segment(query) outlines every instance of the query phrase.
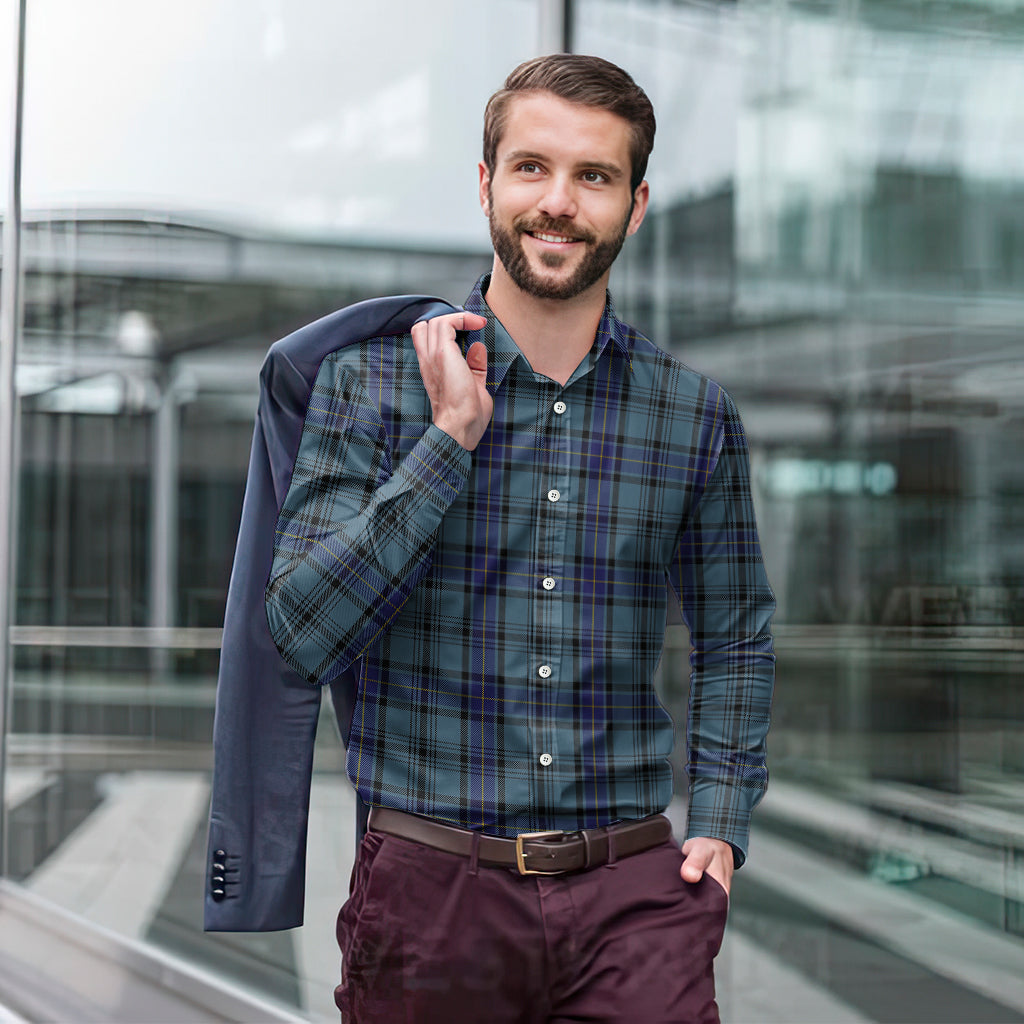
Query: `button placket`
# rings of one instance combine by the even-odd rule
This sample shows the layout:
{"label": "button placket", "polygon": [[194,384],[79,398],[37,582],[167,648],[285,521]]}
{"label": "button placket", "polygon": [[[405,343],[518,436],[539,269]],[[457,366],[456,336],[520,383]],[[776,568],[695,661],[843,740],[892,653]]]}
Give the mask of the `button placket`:
{"label": "button placket", "polygon": [[563,685],[565,608],[566,590],[564,584],[568,522],[572,514],[569,438],[571,410],[560,394],[549,385],[538,406],[537,478],[541,488],[536,519],[538,531],[534,562],[537,572],[533,603],[535,630],[531,645],[535,658],[536,705],[533,756],[537,791],[549,803],[555,799],[560,773],[557,768],[559,700],[555,698]]}
{"label": "button placket", "polygon": [[[573,439],[573,417],[576,410],[570,392],[573,386],[571,381],[550,406],[547,436],[551,457],[549,489],[558,492],[557,500],[548,502],[547,517],[552,526],[548,561],[545,566],[546,576],[553,584],[546,597],[552,608],[552,618],[559,638],[565,638],[565,630],[572,616],[571,604],[573,583],[570,578],[570,528],[576,518],[578,494],[573,457],[574,447],[578,450],[579,438]],[[574,741],[571,728],[559,718],[557,709],[552,709],[547,741],[538,747],[550,759],[544,767],[553,784],[564,785],[563,773],[571,770]],[[570,645],[563,649],[560,645],[557,655],[544,658],[553,666],[553,675],[548,684],[554,696],[572,688],[575,668]],[[565,697],[560,695],[556,703],[563,704]]]}

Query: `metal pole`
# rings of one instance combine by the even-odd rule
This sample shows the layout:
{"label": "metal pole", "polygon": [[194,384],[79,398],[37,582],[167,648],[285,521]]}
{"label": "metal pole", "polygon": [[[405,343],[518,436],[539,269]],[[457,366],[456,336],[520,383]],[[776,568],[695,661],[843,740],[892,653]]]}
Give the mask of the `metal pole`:
{"label": "metal pole", "polygon": [[10,628],[12,621],[14,523],[16,514],[14,507],[16,460],[17,395],[15,384],[16,347],[20,324],[21,232],[21,157],[26,8],[27,0],[17,0],[16,49],[11,148],[10,186],[7,212],[4,220],[2,277],[0,281],[0,876],[7,873],[8,836],[5,794],[7,750],[11,698],[10,677],[11,661]]}
{"label": "metal pole", "polygon": [[[175,625],[175,602],[177,591],[178,523],[178,500],[180,409],[173,362],[169,362],[158,370],[155,377],[160,390],[160,404],[152,416],[151,477],[150,599],[149,626],[157,628],[168,628]],[[170,663],[167,649],[155,648],[150,664],[157,677],[167,673]]]}
{"label": "metal pole", "polygon": [[571,23],[569,0],[538,0],[538,54],[569,52],[569,38]]}

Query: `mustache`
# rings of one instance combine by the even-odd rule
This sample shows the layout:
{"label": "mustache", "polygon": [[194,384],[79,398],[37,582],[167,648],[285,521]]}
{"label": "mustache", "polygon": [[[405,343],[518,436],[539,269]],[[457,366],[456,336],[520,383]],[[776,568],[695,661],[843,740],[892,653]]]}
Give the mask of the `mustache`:
{"label": "mustache", "polygon": [[595,241],[594,236],[589,232],[581,229],[570,221],[544,218],[531,220],[524,217],[516,219],[513,223],[514,228],[521,233],[540,233],[561,235],[579,241],[590,243]]}

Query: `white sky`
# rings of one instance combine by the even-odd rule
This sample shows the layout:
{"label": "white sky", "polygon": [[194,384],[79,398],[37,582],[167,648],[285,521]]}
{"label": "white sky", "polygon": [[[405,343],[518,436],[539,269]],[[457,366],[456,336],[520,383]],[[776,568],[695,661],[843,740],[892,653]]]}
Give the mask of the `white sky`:
{"label": "white sky", "polygon": [[200,209],[308,231],[486,245],[486,225],[474,199],[483,105],[511,67],[534,52],[538,16],[533,0],[432,0],[428,3],[332,0],[29,0],[28,45],[23,191],[26,208],[71,203],[166,206]]}
{"label": "white sky", "polygon": [[[487,247],[486,225],[475,198],[483,106],[509,69],[538,50],[536,0],[374,0],[67,0],[30,0],[23,183],[24,207],[129,205],[194,210],[312,233]],[[731,176],[735,158],[735,114],[740,80],[736,45],[714,31],[701,11],[606,4],[587,4],[588,49],[622,61],[653,97],[662,126],[651,168],[655,206],[682,192],[706,190]]]}

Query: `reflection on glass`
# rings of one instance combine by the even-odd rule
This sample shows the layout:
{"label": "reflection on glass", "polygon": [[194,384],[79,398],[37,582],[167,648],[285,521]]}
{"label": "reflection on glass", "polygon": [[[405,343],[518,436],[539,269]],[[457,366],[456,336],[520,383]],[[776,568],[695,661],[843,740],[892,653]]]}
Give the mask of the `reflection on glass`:
{"label": "reflection on glass", "polygon": [[354,806],[329,708],[318,741],[311,808],[306,926],[297,932],[213,936],[200,932],[213,712],[223,610],[248,460],[260,365],[269,343],[323,314],[371,295],[424,291],[461,301],[489,260],[486,223],[475,201],[482,109],[506,70],[535,51],[539,16],[535,0],[425,5],[392,0],[372,5],[191,0],[128,5],[102,0],[29,4],[24,186],[25,309],[17,382],[22,408],[11,753],[8,787],[10,875],[27,889],[124,936],[179,955],[261,995],[320,1019],[337,1020],[332,996],[340,968],[333,921],[345,898],[354,845]]}
{"label": "reflection on glass", "polygon": [[[727,1017],[758,1020],[903,1019],[905,1008],[858,980],[860,969],[883,970],[921,992],[916,1011],[947,1020],[1019,1020],[1024,1013],[1024,847],[1021,652],[1024,603],[1020,502],[1024,432],[1024,302],[1024,124],[1020,105],[1004,101],[1024,89],[1024,4],[770,3],[717,4],[583,0],[577,5],[576,45],[635,68],[659,111],[659,135],[652,161],[652,211],[614,285],[621,312],[731,390],[744,417],[751,449],[762,545],[779,602],[777,702],[769,748],[773,783],[756,819],[750,862],[738,876],[722,997]],[[677,637],[664,667],[666,695],[685,716],[686,638]],[[787,993],[750,987],[745,981],[758,967],[797,970]]]}

